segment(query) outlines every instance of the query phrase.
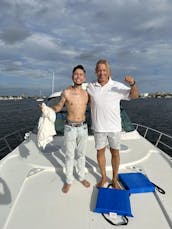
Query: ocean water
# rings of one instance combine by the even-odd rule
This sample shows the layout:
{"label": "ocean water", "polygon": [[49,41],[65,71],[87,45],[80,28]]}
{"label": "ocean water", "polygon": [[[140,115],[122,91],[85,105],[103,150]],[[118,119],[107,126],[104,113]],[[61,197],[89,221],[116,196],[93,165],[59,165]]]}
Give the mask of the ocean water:
{"label": "ocean water", "polygon": [[0,100],[0,138],[4,136],[22,128],[26,128],[29,127],[33,128],[36,123],[38,120],[41,113],[38,104],[40,103],[36,101],[31,99],[24,99],[22,100],[15,100],[17,101],[9,100]]}
{"label": "ocean water", "polygon": [[[172,98],[147,98],[145,99],[139,99],[128,101],[122,101],[122,104],[132,122],[142,124],[158,130],[168,134],[172,136]],[[28,128],[33,129],[36,125],[41,114],[37,101],[30,99],[21,100],[15,101],[11,100],[5,101],[0,100],[0,138],[22,128]]]}
{"label": "ocean water", "polygon": [[139,99],[128,101],[123,101],[122,103],[131,121],[137,123],[148,126],[152,128],[156,129],[164,133],[168,134],[172,136],[172,98],[147,98],[143,99]]}

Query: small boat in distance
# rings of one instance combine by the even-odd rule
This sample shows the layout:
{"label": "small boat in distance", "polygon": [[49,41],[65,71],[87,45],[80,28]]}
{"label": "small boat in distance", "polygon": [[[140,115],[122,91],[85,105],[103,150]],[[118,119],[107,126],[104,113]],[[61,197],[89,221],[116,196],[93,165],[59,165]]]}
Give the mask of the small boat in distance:
{"label": "small boat in distance", "polygon": [[45,101],[44,100],[43,98],[39,98],[37,99],[36,100],[36,101],[41,102]]}
{"label": "small boat in distance", "polygon": [[41,91],[40,89],[40,97],[36,99],[36,101],[41,102],[45,101],[44,100],[44,97],[43,99]]}
{"label": "small boat in distance", "polygon": [[[53,97],[51,98],[55,97],[59,97],[61,93],[62,92],[54,92],[54,73],[53,71],[52,82],[51,95],[50,97]],[[44,100],[44,97],[43,99],[41,91],[40,89],[40,97],[36,99],[36,101],[41,102],[45,101]]]}

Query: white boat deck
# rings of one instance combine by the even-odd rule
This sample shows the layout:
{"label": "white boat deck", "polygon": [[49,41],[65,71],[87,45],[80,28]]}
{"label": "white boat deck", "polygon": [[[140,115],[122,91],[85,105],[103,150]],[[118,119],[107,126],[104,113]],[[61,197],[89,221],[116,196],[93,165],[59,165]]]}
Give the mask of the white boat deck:
{"label": "white boat deck", "polygon": [[[0,228],[5,229],[45,229],[49,228],[54,229],[58,228],[65,229],[69,228],[80,229],[113,228],[113,226],[107,223],[101,215],[93,212],[96,203],[97,189],[95,185],[100,178],[96,157],[96,151],[94,147],[94,140],[92,136],[89,137],[89,142],[86,167],[87,171],[86,177],[91,183],[91,187],[86,188],[79,182],[75,180],[69,192],[65,194],[61,191],[64,181],[64,164],[63,137],[55,137],[53,142],[42,152],[38,148],[36,144],[36,135],[32,134],[29,139],[26,140],[9,155],[1,160],[0,167]],[[172,181],[170,178],[172,174],[172,162],[167,156],[163,156],[161,152],[150,143],[146,141],[134,131],[122,136],[120,172],[130,172],[137,171],[144,172],[149,178],[153,182],[165,190],[167,194],[163,195],[157,192],[153,193],[133,194],[130,197],[132,213],[134,217],[129,217],[129,222],[127,226],[120,226],[120,228],[145,229],[159,228],[167,229],[172,228]],[[110,183],[111,173],[110,152],[107,149],[107,172]]]}

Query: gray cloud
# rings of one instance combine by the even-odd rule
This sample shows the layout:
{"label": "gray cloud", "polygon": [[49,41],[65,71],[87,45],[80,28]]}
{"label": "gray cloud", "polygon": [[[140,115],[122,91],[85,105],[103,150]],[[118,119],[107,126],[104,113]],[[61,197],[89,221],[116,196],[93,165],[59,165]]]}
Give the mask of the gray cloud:
{"label": "gray cloud", "polygon": [[[6,84],[10,84],[11,77],[20,80],[21,86],[24,77],[28,86],[33,87],[33,84],[46,88],[51,77],[50,72],[54,71],[56,79],[56,88],[64,87],[71,83],[71,71],[74,65],[78,63],[84,64],[87,70],[87,77],[88,81],[95,77],[94,68],[96,61],[100,58],[107,58],[111,65],[113,77],[119,80],[123,80],[124,74],[128,73],[133,74],[136,78],[140,87],[140,91],[156,91],[159,82],[162,86],[162,90],[166,90],[171,81],[170,77],[172,62],[172,33],[171,28],[172,18],[171,14],[172,8],[172,2],[169,0],[137,0],[121,1],[115,0],[103,1],[91,0],[87,1],[83,0],[76,0],[71,2],[70,0],[60,1],[54,0],[50,1],[42,0],[18,0],[14,2],[7,0],[0,1],[0,67],[0,81],[2,76],[6,75]],[[166,75],[167,84],[162,80]],[[151,82],[157,82],[156,86],[152,86]]]}
{"label": "gray cloud", "polygon": [[17,42],[19,42],[25,40],[29,35],[30,37],[31,33],[25,29],[23,28],[7,28],[9,29],[5,29],[1,32],[0,33],[0,39],[6,43],[7,44],[13,44]]}

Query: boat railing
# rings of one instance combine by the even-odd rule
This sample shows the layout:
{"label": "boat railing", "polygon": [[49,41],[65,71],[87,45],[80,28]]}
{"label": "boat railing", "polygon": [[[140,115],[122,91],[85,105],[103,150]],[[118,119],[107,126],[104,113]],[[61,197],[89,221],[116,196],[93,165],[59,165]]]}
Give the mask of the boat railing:
{"label": "boat railing", "polygon": [[[172,136],[169,135],[157,130],[150,127],[145,126],[137,123],[132,123],[135,128],[143,137],[147,139],[151,142],[157,147],[161,149],[165,152],[171,156],[172,148]],[[34,129],[30,127],[26,127],[19,130],[17,130],[1,138],[0,139],[0,159],[10,152],[15,148],[27,137],[26,134],[27,133],[31,130],[33,130]]]}
{"label": "boat railing", "polygon": [[151,142],[157,147],[161,149],[167,153],[171,155],[172,149],[172,136],[169,135],[155,129],[147,126],[136,123],[132,123],[137,131],[145,138],[149,140]]}
{"label": "boat railing", "polygon": [[5,156],[5,155],[9,153],[22,142],[25,138],[25,134],[31,130],[33,128],[27,127],[26,128],[22,128],[11,133],[4,136],[5,137],[0,138],[0,159]]}

